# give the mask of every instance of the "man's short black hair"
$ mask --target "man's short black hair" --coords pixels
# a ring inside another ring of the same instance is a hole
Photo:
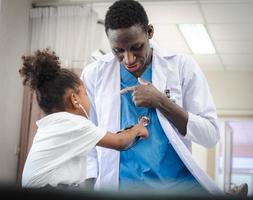
[[[106,14],[105,19],[105,30],[107,34],[108,29],[128,28],[134,25],[141,25],[143,29],[143,30],[147,30],[149,21],[146,12],[143,7],[139,2],[132,0],[119,0],[109,7],[109,9]]]

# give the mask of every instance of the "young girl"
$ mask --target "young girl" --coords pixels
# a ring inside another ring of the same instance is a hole
[[[42,51],[38,50],[32,55],[22,57],[23,65],[19,72],[24,79],[23,84],[28,86],[36,92],[38,104],[44,112],[46,116],[36,122],[38,129],[24,167],[22,178],[22,187],[43,187],[47,185],[54,187],[61,185],[66,185],[70,186],[82,184],[86,178],[86,155],[95,145],[120,150],[125,148],[138,137],[146,138],[148,135],[147,130],[142,122],[127,130],[122,131],[117,134],[112,133],[95,126],[92,122],[88,120],[89,106],[89,100],[82,82],[77,75],[70,71],[61,67],[58,57],[51,50],[47,49]]]

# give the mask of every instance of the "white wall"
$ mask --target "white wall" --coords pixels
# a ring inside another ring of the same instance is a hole
[[[219,119],[226,117],[233,118],[251,118],[252,120],[253,112],[253,71],[203,71],[208,81],[210,89],[214,99],[216,106]],[[207,171],[208,165],[207,167],[208,159],[208,150],[196,144],[193,144],[192,154],[196,161],[200,166],[203,170]]]
[[[225,114],[240,115],[244,114],[253,116],[253,71],[216,71],[210,72],[212,71],[205,72],[206,77],[207,77],[212,94],[217,107],[218,113],[222,115]]]
[[[21,55],[28,51],[29,25],[29,9],[31,2],[30,0],[2,0],[0,19],[0,82],[1,90],[0,97],[1,101],[0,108],[0,182],[14,183],[16,179],[17,163],[17,145],[19,140],[18,135],[19,137],[21,114],[23,89],[19,75],[18,70],[21,65]]]

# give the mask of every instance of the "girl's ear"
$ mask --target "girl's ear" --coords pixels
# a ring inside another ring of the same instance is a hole
[[[70,95],[70,100],[72,105],[73,105],[74,108],[79,108],[79,105],[78,98],[77,94],[73,93]]]

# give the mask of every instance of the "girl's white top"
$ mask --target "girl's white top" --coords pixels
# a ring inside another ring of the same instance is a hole
[[[83,182],[86,178],[86,158],[87,154],[103,137],[106,133],[106,131],[97,127],[90,121],[84,117],[66,112],[60,112],[51,114],[41,119],[36,122],[38,129],[33,141],[33,143],[27,158],[24,168],[22,178],[22,187],[42,187],[48,184],[55,186],[59,183],[70,184]]]

